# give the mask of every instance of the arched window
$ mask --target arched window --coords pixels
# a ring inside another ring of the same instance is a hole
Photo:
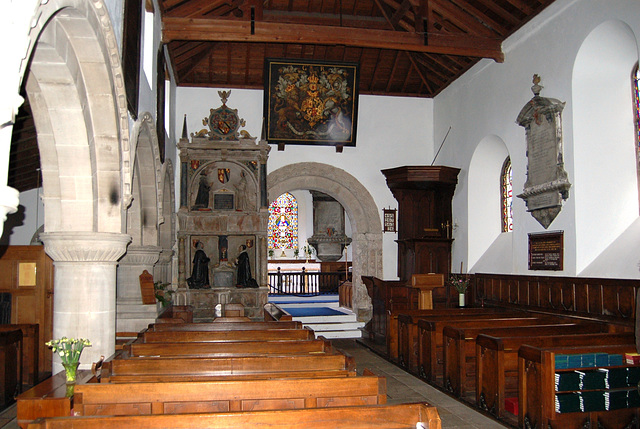
[[[634,113],[634,119],[636,130],[635,136],[636,138],[636,150],[638,170],[638,174],[640,177],[640,69],[637,63],[632,74],[633,85]]]
[[[296,199],[291,193],[284,193],[271,203],[269,208],[268,237],[268,249],[294,249],[298,247],[298,204]]]
[[[502,232],[509,232],[513,230],[512,202],[513,202],[512,172],[510,157],[507,157],[503,165],[501,175],[501,206],[502,228]]]

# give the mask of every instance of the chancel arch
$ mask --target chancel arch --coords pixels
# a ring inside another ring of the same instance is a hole
[[[284,193],[299,189],[322,192],[332,197],[342,205],[351,222],[352,234],[352,274],[354,286],[353,299],[354,310],[360,321],[368,321],[371,317],[371,301],[361,279],[362,275],[382,278],[382,227],[379,211],[370,193],[358,180],[344,170],[325,164],[309,162],[286,165],[270,173],[267,179],[269,200],[272,201]]]
[[[502,211],[501,176],[505,160],[509,155],[506,145],[502,139],[494,134],[482,139],[476,147],[469,166],[468,183],[468,233],[468,265],[474,272],[479,269],[478,263],[486,253],[498,252],[495,258],[491,258],[494,264],[498,260],[502,261],[504,272],[511,272],[513,262],[511,233],[502,233]],[[463,230],[456,236],[464,236]],[[453,267],[457,262],[453,261]]]
[[[633,119],[633,109],[632,72],[638,61],[638,48],[637,37],[626,23],[615,19],[601,24],[590,32],[583,42],[578,52],[573,66],[572,81],[573,141],[575,186],[576,272],[579,273],[588,266],[638,218],[639,208],[635,129]]]
[[[55,267],[54,284],[53,336],[57,338],[64,336],[89,338],[93,345],[82,356],[81,367],[88,367],[102,355],[111,356],[115,347],[115,297],[116,265],[131,238],[123,232],[124,223],[123,209],[130,201],[129,148],[129,132],[123,85],[115,35],[103,1],[62,0],[55,2],[41,2],[32,22],[29,50],[21,71],[36,126],[41,163],[45,231],[41,236],[46,252],[53,258]],[[60,361],[54,358],[54,373],[61,369]]]

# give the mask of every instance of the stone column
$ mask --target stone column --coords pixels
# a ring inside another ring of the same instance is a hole
[[[154,246],[140,246],[130,245],[127,249],[126,253],[119,262],[117,272],[117,300],[118,304],[142,304],[142,298],[139,277],[145,270],[152,274],[154,273],[154,265],[158,260],[162,248]],[[154,281],[158,280],[154,276]]]
[[[172,283],[171,267],[171,263],[173,258],[174,253],[172,249],[162,249],[159,255],[158,262],[155,264],[153,273],[154,281],[160,281],[164,283]]]
[[[69,337],[89,339],[93,346],[82,351],[81,368],[87,369],[102,356],[108,357],[115,352],[116,305],[116,270],[117,260],[124,254],[127,244],[132,240],[129,235],[116,233],[82,232],[49,232],[39,235],[45,246],[45,252],[54,260],[54,287],[53,338]],[[54,357],[53,373],[59,372],[62,368],[58,357]]]
[[[143,305],[139,277],[145,270],[150,273],[154,273],[154,264],[157,262],[162,248],[155,246],[138,246],[130,245],[126,253],[120,261],[117,270],[117,322],[116,326],[117,332],[137,332],[154,322],[157,315],[156,303]]]

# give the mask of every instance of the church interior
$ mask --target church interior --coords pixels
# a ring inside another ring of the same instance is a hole
[[[580,428],[640,428],[640,296],[640,1],[618,0],[15,0],[0,6],[5,64],[0,73],[0,270],[0,381],[0,427],[255,427]]]

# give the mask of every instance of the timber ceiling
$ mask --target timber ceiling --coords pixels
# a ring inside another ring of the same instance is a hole
[[[502,63],[504,57],[501,46],[503,40],[548,6],[554,0],[158,0],[163,24],[162,36],[179,86],[263,89],[264,58],[283,58],[309,60],[357,62],[360,66],[360,94],[424,97],[434,97],[483,57]],[[21,110],[15,125],[11,148],[8,185],[21,191],[37,188],[41,182],[39,171],[40,163],[34,126],[27,103]]]
[[[482,58],[487,58],[500,62],[504,60],[501,45],[504,39],[549,5],[554,0],[159,0],[163,24],[163,40],[167,45],[170,59],[175,71],[178,85],[233,88],[263,88],[264,58],[271,58],[356,62],[360,64],[360,94],[433,97]]]

